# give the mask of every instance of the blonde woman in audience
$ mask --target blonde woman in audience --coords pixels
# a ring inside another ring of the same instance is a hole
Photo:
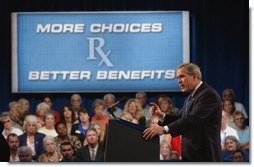
[[[44,134],[37,132],[39,127],[38,120],[36,116],[32,115],[29,115],[25,117],[23,128],[25,133],[19,136],[20,146],[27,146],[31,148],[32,150],[33,160],[37,161],[38,156],[44,151],[44,150],[43,146],[42,141],[45,136]]]
[[[38,159],[40,163],[41,162],[57,162],[61,161],[61,155],[57,150],[54,138],[51,136],[46,136],[43,140],[43,146],[45,150],[45,153],[41,154]]]
[[[123,112],[127,112],[127,113],[131,114],[131,115],[133,118],[132,122],[137,122],[139,125],[144,126],[146,125],[145,119],[144,112],[139,101],[136,99],[132,98],[128,100],[125,105]]]
[[[166,161],[164,160],[170,160],[170,156],[171,148],[170,143],[169,145],[168,141],[162,141],[160,144],[160,160]]]
[[[55,114],[53,112],[49,111],[50,112],[46,112],[44,118],[45,126],[40,128],[38,131],[39,132],[45,134],[47,136],[51,136],[56,137],[58,135],[56,131],[54,125],[55,127]]]
[[[102,128],[102,124],[100,122],[96,122],[93,124],[93,128],[96,129],[97,133],[98,131],[99,143],[102,145],[104,145],[105,133],[105,132]]]
[[[9,103],[9,107],[11,118],[13,122],[13,126],[17,128],[22,129],[23,123],[23,122],[21,118],[23,113],[22,107],[20,103],[15,101],[13,101]]]

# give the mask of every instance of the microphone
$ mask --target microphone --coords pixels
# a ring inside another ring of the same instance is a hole
[[[115,119],[116,117],[114,113],[116,110],[116,108],[115,108],[118,104],[122,103],[126,103],[128,99],[127,97],[123,97],[121,98],[116,102],[110,106],[107,110]]]

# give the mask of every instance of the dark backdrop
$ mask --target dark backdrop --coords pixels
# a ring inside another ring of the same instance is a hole
[[[140,11],[173,10],[185,10],[190,11],[190,40],[191,55],[190,60],[200,66],[203,73],[203,80],[215,88],[221,94],[224,89],[229,87],[234,89],[236,96],[236,100],[242,102],[249,113],[249,8],[247,0],[2,0],[0,7],[0,40],[1,38],[0,52],[0,112],[7,110],[9,101],[17,100],[21,97],[27,98],[31,104],[31,111],[34,112],[35,107],[41,99],[41,94],[15,94],[11,93],[11,25],[10,16],[11,12],[48,11]],[[54,106],[58,111],[63,103],[68,103],[72,93],[52,94],[54,98]],[[94,99],[102,97],[105,93],[80,93],[84,101],[83,106],[91,109],[91,104]],[[181,107],[184,97],[183,93],[175,92],[168,93],[168,95],[173,98],[174,103],[177,107]],[[122,96],[134,97],[134,92],[128,93],[114,93],[118,99]],[[148,94],[150,102],[154,100],[158,92],[150,92]]]

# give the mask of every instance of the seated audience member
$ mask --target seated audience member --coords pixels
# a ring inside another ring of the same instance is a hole
[[[168,141],[164,141],[160,142],[160,160],[166,161],[170,160],[170,156],[171,148],[170,143],[169,145]]]
[[[225,139],[224,145],[225,149],[226,150],[222,151],[222,160],[227,162],[231,162],[235,159],[233,159],[233,155],[236,150],[241,149],[241,147],[237,139],[233,136],[227,136]],[[243,150],[244,158],[247,161],[249,161],[249,154],[248,152]]]
[[[222,95],[223,101],[230,99],[230,100],[234,101],[235,110],[238,111],[242,112],[247,120],[248,116],[246,112],[245,108],[242,103],[238,102],[235,101],[235,95],[233,89],[229,88],[227,88],[223,91]]]
[[[43,102],[44,102],[50,106],[50,111],[54,113],[55,115],[55,122],[61,121],[60,120],[60,115],[57,111],[53,109],[53,98],[48,94],[46,96],[45,94],[43,98]]]
[[[32,158],[32,151],[30,147],[26,146],[22,146],[18,148],[18,155],[21,163],[22,162],[34,162],[34,160]]]
[[[79,123],[78,120],[75,120],[75,114],[71,107],[72,106],[66,105],[64,105],[61,110],[61,121],[65,122],[68,130],[68,134],[71,134],[71,130],[72,126],[76,123]]]
[[[171,99],[172,98],[170,98],[167,96],[161,96],[159,100],[160,102],[158,103],[161,110],[163,112],[169,115],[174,115],[176,114],[176,110]]]
[[[239,138],[239,142],[241,146],[241,148],[245,150],[249,150],[250,133],[250,129],[249,126],[246,125],[244,115],[242,112],[238,111],[236,111],[233,115],[233,119],[235,124],[237,133]]]
[[[33,115],[29,115],[25,117],[23,128],[25,133],[19,136],[20,146],[27,146],[31,148],[32,152],[33,160],[36,161],[39,155],[44,152],[43,143],[43,138],[46,136],[43,134],[38,132],[39,124],[37,117]]]
[[[54,137],[55,141],[58,151],[61,151],[59,150],[62,143],[67,142],[71,143],[71,144],[74,148],[75,151],[79,149],[82,145],[78,137],[74,135],[69,135],[67,132],[67,128],[65,123],[61,121],[60,120],[57,124],[56,122],[55,129],[58,135],[58,136]]]
[[[246,160],[244,158],[244,152],[240,149],[236,149],[238,150],[234,151],[233,156],[233,161],[236,162],[246,162]]]
[[[62,157],[61,163],[62,162],[74,162],[75,158],[75,151],[73,145],[69,142],[63,142],[60,146],[60,150]]]
[[[25,98],[21,98],[17,101],[21,104],[22,110],[23,112],[21,113],[23,113],[21,117],[21,120],[24,121],[25,117],[30,114],[30,105],[29,101]]]
[[[79,123],[72,126],[71,135],[76,135],[79,139],[81,142],[83,146],[84,144],[87,130],[92,127],[91,123],[90,122],[90,118],[91,120],[90,114],[87,109],[84,108],[80,110],[78,115],[79,119]]]
[[[57,162],[61,161],[61,156],[59,152],[58,152],[56,147],[54,138],[51,136],[46,136],[43,140],[43,145],[45,152],[46,153],[41,154],[38,159],[40,163],[41,162]]]
[[[108,112],[108,109],[112,107],[116,102],[115,96],[112,94],[106,94],[106,96],[105,94],[103,98],[105,105],[105,109],[103,113],[105,115],[110,116],[110,118],[114,117]],[[115,106],[113,109],[114,115],[118,118],[119,118],[122,112],[122,111],[119,107]]]
[[[39,128],[38,132],[39,132],[46,135],[47,136],[51,136],[56,137],[58,135],[54,127],[55,125],[55,114],[53,112],[49,111],[50,112],[46,112],[44,118],[45,126],[40,128]]]
[[[150,126],[149,125],[149,123],[151,119],[152,115],[149,110],[150,110],[150,106],[147,104],[148,100],[146,92],[138,92],[135,94],[135,98],[139,101],[144,112],[145,117],[146,121],[146,127]]]
[[[19,141],[18,136],[14,133],[12,133],[7,136],[7,141],[10,148],[10,157],[9,162],[19,162],[20,160],[18,156],[18,151],[17,153],[19,146]]]
[[[75,121],[79,119],[79,116],[78,115],[79,111],[83,110],[82,109],[81,104],[82,106],[82,99],[80,95],[78,94],[73,94],[70,99],[70,103],[73,111],[74,111],[75,115]]]
[[[13,119],[12,121],[11,116],[9,112],[5,112],[1,113],[0,117],[0,121],[3,122],[4,126],[4,130],[3,130],[2,134],[5,138],[6,139],[9,134],[14,133],[19,136],[20,135],[24,134],[22,133],[24,132],[20,129],[13,126]]]
[[[93,105],[92,106],[95,113],[96,114],[92,117],[91,124],[93,124],[97,122],[100,122],[102,126],[101,126],[103,130],[105,130],[109,120],[109,116],[103,114],[104,109],[105,111],[105,106],[104,101],[100,99],[96,99],[93,103]]]
[[[235,109],[234,102],[231,100],[224,100],[223,103],[223,110],[227,113],[226,115],[228,122],[227,124],[232,127],[235,128],[235,125],[233,119],[233,115],[236,110]]]
[[[170,160],[173,161],[180,161],[181,159],[177,151],[173,150],[171,150],[170,155]]]
[[[6,140],[2,134],[2,132],[4,128],[4,126],[2,122],[0,120],[0,162],[8,162],[10,157],[10,149],[8,144]]]
[[[226,115],[227,114],[223,109],[222,112],[221,127],[221,134],[220,132],[221,138],[221,142],[222,150],[226,149],[224,147],[225,138],[228,136],[233,136],[238,140],[239,138],[237,134],[237,131],[233,128],[231,127],[227,124],[228,122]]]
[[[23,115],[22,116],[23,112],[22,107],[20,103],[15,101],[9,103],[9,107],[10,111],[9,111],[11,118],[13,122],[13,126],[17,128],[22,129],[23,123],[22,119],[21,119]]]
[[[145,118],[144,113],[140,104],[139,101],[133,98],[131,99],[129,99],[126,103],[124,107],[124,108],[123,112],[127,112],[127,113],[131,114],[131,115],[133,118],[132,122],[137,122],[139,125],[144,126],[145,126],[146,122],[145,124]]]
[[[44,118],[45,120],[45,114],[46,112],[50,112],[50,107],[47,103],[43,102],[39,103],[36,107],[36,109],[35,114],[38,120],[39,124],[39,128],[44,127],[45,125]]]
[[[80,162],[84,162],[99,161],[103,161],[104,155],[104,151],[102,147],[99,143],[99,141],[98,132],[93,128],[89,128],[87,131],[86,138],[88,143],[87,145],[82,147],[78,150],[76,151],[75,160],[75,161]]]
[[[102,126],[100,122],[97,122],[93,124],[93,128],[95,128],[98,133],[99,139],[99,145],[100,143],[103,147],[104,146],[105,134],[105,130],[102,129]]]
[[[169,134],[162,134],[164,135],[160,135],[160,143],[164,141],[167,141],[171,147],[172,152],[174,150],[178,152],[179,158],[181,158],[181,137],[180,135],[175,137],[173,137]],[[158,124],[159,120],[158,121],[158,117],[154,116],[156,117],[152,117],[151,120],[149,127],[150,125],[150,127],[154,125],[152,124]]]

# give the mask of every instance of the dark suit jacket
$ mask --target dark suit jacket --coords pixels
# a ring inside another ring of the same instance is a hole
[[[2,132],[4,129],[4,125],[0,120],[0,162],[9,162],[10,156],[10,149],[8,144],[6,140],[2,134]]]
[[[183,108],[178,112],[176,116],[172,116],[166,115],[166,117],[162,124],[163,126],[167,125],[169,129],[169,133],[174,137],[175,136],[182,135],[182,153],[183,161],[201,162],[216,161],[221,161],[221,154],[220,131],[221,126],[222,104],[221,99],[217,92],[212,88],[206,84],[202,83],[195,93],[187,108],[188,97],[185,101]]]
[[[37,156],[33,157],[33,160],[37,160],[38,156],[41,155],[43,152],[44,154],[43,139],[45,136],[44,134],[40,133],[37,132],[35,135],[35,151],[37,155]],[[25,133],[19,136],[20,146],[26,146],[27,144],[27,133]]]
[[[87,145],[83,147],[82,147],[78,150],[77,151],[75,154],[75,161],[78,162],[91,162],[91,158],[88,145]],[[99,146],[96,154],[95,160],[96,162],[100,162],[104,161],[104,153],[103,148],[100,144]]]

